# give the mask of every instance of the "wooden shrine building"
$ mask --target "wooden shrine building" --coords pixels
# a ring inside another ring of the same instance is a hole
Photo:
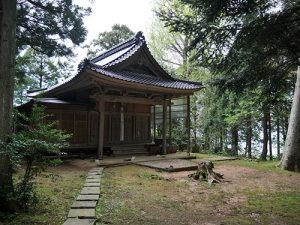
[[[98,158],[102,159],[104,147],[112,147],[151,143],[156,130],[151,129],[155,124],[155,116],[151,118],[151,113],[155,112],[155,106],[160,106],[162,110],[162,143],[163,153],[166,153],[167,139],[167,109],[170,105],[172,99],[182,97],[188,100],[190,95],[202,88],[202,84],[198,82],[183,81],[172,77],[158,64],[151,54],[142,33],[138,32],[135,36],[120,44],[119,44],[90,60],[86,60],[80,64],[78,73],[74,76],[59,84],[40,92],[33,93],[31,102],[38,102],[46,107],[46,112],[52,115],[47,120],[58,120],[58,128],[73,134],[70,140],[70,147],[79,149],[96,149]],[[189,119],[189,108],[186,115]],[[123,148],[125,152],[129,148]]]

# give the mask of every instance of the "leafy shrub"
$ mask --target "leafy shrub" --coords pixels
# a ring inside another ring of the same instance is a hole
[[[200,146],[199,145],[196,145],[192,146],[192,153],[200,153]]]
[[[47,164],[52,167],[55,167],[60,165],[64,162],[60,159],[51,159],[53,160],[48,160]]]
[[[26,210],[37,201],[35,189],[35,172],[42,164],[36,162],[41,162],[45,153],[58,153],[60,149],[68,146],[67,139],[71,136],[53,127],[57,124],[53,123],[47,124],[43,122],[46,116],[44,112],[44,108],[34,105],[29,116],[18,113],[16,114],[19,119],[17,123],[19,132],[12,135],[9,142],[7,143],[0,142],[0,153],[9,157],[13,167],[16,167],[20,165],[21,160],[25,160],[26,166],[24,175],[16,185],[15,187],[14,198],[21,208]],[[60,163],[56,160],[55,164]],[[22,123],[19,123],[21,119]]]

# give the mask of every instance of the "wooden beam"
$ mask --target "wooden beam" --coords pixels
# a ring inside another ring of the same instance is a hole
[[[104,119],[105,113],[104,115],[105,110],[104,97],[103,95],[98,97],[99,103],[99,123],[98,144],[98,148],[97,155],[98,159],[103,159],[103,152],[104,142],[103,144],[104,138]]]
[[[116,102],[133,103],[145,104],[156,105],[162,105],[164,104],[164,100],[160,99],[153,99],[143,98],[135,97],[111,95],[106,95],[105,97],[105,101],[112,102]]]
[[[163,139],[163,152],[161,152],[165,155],[167,153],[166,149],[167,145],[166,134],[167,130],[166,132],[167,128],[167,105],[166,101],[164,101],[163,108],[163,129],[162,133]]]
[[[191,152],[191,148],[190,133],[191,129],[190,128],[190,96],[187,96],[187,123],[186,121],[187,127],[187,150],[189,156]]]

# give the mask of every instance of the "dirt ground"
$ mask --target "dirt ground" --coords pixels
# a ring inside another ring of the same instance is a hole
[[[215,171],[224,174],[225,179],[223,183],[210,186],[206,183],[195,181],[187,176],[194,171],[186,171],[170,173],[157,171],[153,169],[136,166],[126,166],[106,169],[102,183],[103,194],[98,207],[98,224],[169,224],[175,225],[184,224],[188,225],[205,224],[281,224],[300,224],[300,175],[296,173],[286,172],[275,168],[275,163],[270,167],[262,167],[254,162],[242,164],[241,162],[215,162]]]
[[[136,165],[119,166],[105,169],[101,182],[101,195],[96,211],[98,225],[110,224],[151,225],[213,225],[256,224],[295,225],[300,223],[300,174],[280,170],[275,167],[276,162],[251,162],[242,160],[215,162],[215,171],[224,174],[225,179],[223,183],[210,186],[204,182],[195,181],[187,176],[194,171],[186,171],[170,173]],[[93,159],[87,160],[68,160],[55,167],[50,167],[37,177],[38,194],[40,201],[37,206],[28,213],[23,213],[9,216],[2,224],[16,225],[23,224],[33,225],[44,224],[55,225],[63,223],[70,207],[83,185],[87,172],[96,165]]]

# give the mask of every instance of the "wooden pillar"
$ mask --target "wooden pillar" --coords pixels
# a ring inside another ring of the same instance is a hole
[[[187,96],[187,123],[186,121],[187,129],[187,151],[190,156],[191,148],[190,133],[191,129],[190,128],[190,96]]]
[[[153,109],[153,138],[155,142],[156,136],[156,108],[154,104]]]
[[[104,138],[104,123],[105,111],[104,96],[102,95],[98,98],[99,102],[99,121],[98,144],[97,158],[99,159],[103,159],[103,152],[104,142],[103,144]]]
[[[169,119],[168,123],[169,127],[169,136],[168,134],[169,138],[168,136],[169,140],[169,144],[171,145],[172,131],[172,125],[171,110],[171,98],[169,101],[169,108],[168,106],[169,112]]]
[[[120,109],[120,140],[121,142],[124,141],[124,104],[122,101]]]
[[[166,135],[167,131],[167,103],[168,102],[164,101],[163,106],[163,128],[162,132],[163,140],[163,152],[161,152],[165,155],[167,153],[166,149],[167,145]]]

